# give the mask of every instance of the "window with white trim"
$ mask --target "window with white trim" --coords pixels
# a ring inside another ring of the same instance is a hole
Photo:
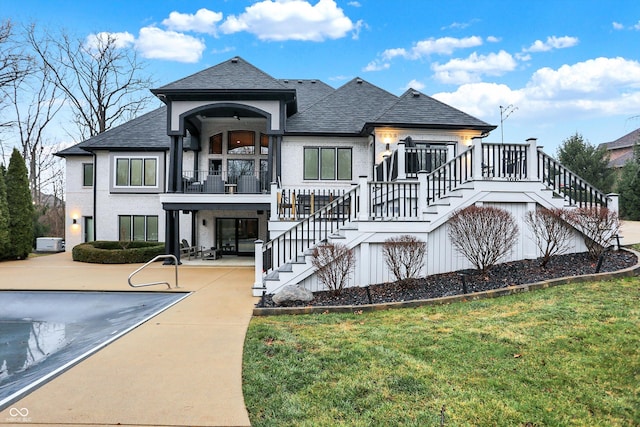
[[[157,157],[132,157],[130,158],[120,157],[115,158],[116,165],[115,170],[115,187],[157,187],[158,165],[158,161]]]
[[[352,180],[352,148],[330,147],[304,147],[304,167],[303,178],[306,180]]]

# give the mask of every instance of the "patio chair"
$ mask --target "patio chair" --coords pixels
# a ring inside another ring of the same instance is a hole
[[[190,246],[186,239],[182,239],[181,243],[181,247],[180,250],[181,256],[186,255],[187,255],[189,260],[190,260],[192,256],[195,258],[201,250],[198,247],[194,246]]]

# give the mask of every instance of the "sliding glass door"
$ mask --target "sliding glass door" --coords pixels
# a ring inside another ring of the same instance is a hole
[[[258,238],[258,219],[252,218],[216,218],[216,246],[221,250],[223,254],[234,255],[253,255],[255,251],[255,242]]]

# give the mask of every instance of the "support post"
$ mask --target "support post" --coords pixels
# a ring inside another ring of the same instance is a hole
[[[263,248],[264,242],[261,240],[255,240],[255,272],[253,288],[253,296],[262,296],[266,291],[263,281]]]
[[[397,177],[398,180],[406,180],[406,146],[404,141],[400,141],[398,144],[397,153],[397,162],[398,166]]]
[[[482,172],[483,168],[482,149],[482,138],[476,137],[472,139],[473,143],[472,147],[473,151],[472,155],[473,161],[473,172],[472,170],[474,180],[481,180],[483,176]],[[494,167],[498,167],[495,164]]]
[[[358,184],[360,187],[359,198],[360,212],[358,218],[359,221],[367,221],[369,218],[369,203],[370,197],[368,185],[367,178],[366,176],[360,176],[359,179]]]
[[[538,151],[537,148],[537,138],[529,138],[525,141],[528,143],[527,162],[527,167],[526,174],[528,181],[538,181],[539,179],[538,175],[537,160]]]
[[[424,220],[425,213],[427,209],[428,205],[428,187],[427,178],[428,172],[424,170],[418,171],[418,192],[417,215],[419,220]]]
[[[615,193],[610,193],[606,195],[607,201],[607,208],[610,210],[615,212],[619,214],[619,194]]]
[[[279,208],[278,204],[279,200],[278,194],[279,190],[276,182],[272,182],[270,189],[270,221],[277,221],[279,217]]]

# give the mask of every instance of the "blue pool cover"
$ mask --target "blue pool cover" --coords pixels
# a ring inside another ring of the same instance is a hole
[[[187,296],[185,293],[138,292],[0,291],[0,411],[35,388],[58,375],[88,356]]]

